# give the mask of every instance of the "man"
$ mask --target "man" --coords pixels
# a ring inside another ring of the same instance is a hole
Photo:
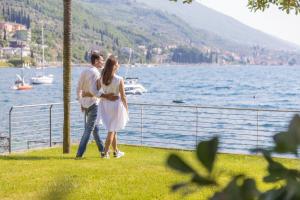
[[[96,123],[97,115],[98,110],[99,98],[105,98],[108,100],[114,101],[119,98],[111,94],[105,94],[100,91],[102,90],[97,90],[97,86],[96,81],[100,78],[100,74],[99,70],[103,67],[104,61],[103,55],[96,53],[92,53],[91,58],[91,62],[92,66],[82,72],[79,79],[77,89],[77,97],[81,105],[82,110],[84,110],[86,115],[87,119],[84,132],[80,142],[76,157],[77,158],[81,158],[84,153],[91,134],[92,132],[102,158],[104,155],[104,146],[99,136],[99,124]],[[92,93],[94,97],[83,97],[82,94],[86,92]]]

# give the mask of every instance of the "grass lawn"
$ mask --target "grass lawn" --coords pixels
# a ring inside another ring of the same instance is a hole
[[[90,144],[83,160],[73,160],[77,147],[73,146],[71,155],[61,155],[61,148],[55,148],[44,150],[38,150],[26,153],[10,155],[11,156],[0,156],[0,199],[51,199],[55,200],[64,199],[101,199],[105,200],[116,199],[121,200],[126,199],[137,199],[141,200],[152,199],[207,199],[213,192],[215,188],[204,189],[200,189],[188,196],[184,196],[180,193],[175,193],[170,192],[170,186],[175,183],[188,180],[188,177],[179,174],[169,169],[165,165],[165,161],[167,157],[171,152],[175,152],[183,156],[185,160],[193,162],[194,166],[198,168],[198,164],[194,158],[194,153],[189,151],[169,150],[142,147],[122,146],[120,149],[126,153],[125,157],[118,159],[112,158],[108,160],[99,158],[95,144]],[[274,186],[264,184],[261,182],[266,164],[262,158],[257,156],[231,155],[229,154],[218,154],[218,170],[225,170],[232,174],[245,173],[259,180],[258,186],[262,189],[266,189]],[[300,169],[300,160],[284,159],[278,159],[286,166]],[[229,179],[224,173],[221,177],[222,184],[225,184]]]

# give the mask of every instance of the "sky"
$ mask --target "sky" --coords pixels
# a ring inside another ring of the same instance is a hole
[[[247,7],[247,0],[195,0],[198,2],[208,7],[218,11],[222,13],[232,17],[247,25],[259,30],[277,37],[294,43],[300,45],[300,14],[296,15],[292,12],[289,15],[277,8],[278,7],[273,6],[263,12],[259,11],[255,12],[250,11]]]

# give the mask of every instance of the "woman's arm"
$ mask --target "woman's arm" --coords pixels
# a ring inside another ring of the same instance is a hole
[[[92,93],[88,92],[86,92],[82,91],[82,97],[95,97]]]
[[[127,99],[125,94],[124,83],[123,78],[120,83],[119,91],[121,96],[121,101],[122,99],[123,104],[127,111],[128,113],[128,108]]]
[[[103,94],[99,97],[104,98],[111,101],[115,101],[119,99],[119,97],[114,95],[114,93],[111,93],[107,94]],[[82,91],[82,97],[97,97],[95,96],[91,93],[90,92],[86,92]]]

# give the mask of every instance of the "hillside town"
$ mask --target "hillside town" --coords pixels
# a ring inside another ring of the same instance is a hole
[[[31,50],[30,46],[31,40],[31,30],[29,29],[24,25],[16,23],[6,22],[0,22],[0,61],[10,63],[14,65],[14,64],[18,64],[23,63],[21,64],[27,65],[32,64],[30,58],[32,53]]]
[[[128,55],[133,51],[132,63],[147,63],[160,64],[164,63],[177,64],[193,64],[206,63],[222,65],[294,65],[300,63],[300,57],[298,52],[291,52],[271,50],[265,48],[258,45],[253,46],[252,51],[247,53],[235,52],[213,47],[205,46],[198,47],[194,46],[188,47],[175,44],[170,44],[165,46],[153,46],[139,45],[132,49],[127,47],[123,47],[118,50],[118,53],[126,57],[123,61],[128,60]],[[31,29],[22,24],[2,21],[0,24],[0,62],[15,66],[37,65],[36,63],[41,62],[34,56],[38,53],[33,51],[32,46],[38,46],[37,41],[32,41],[31,34],[32,36]],[[86,50],[85,61],[88,61],[89,53],[96,48],[103,48],[101,45],[90,49]],[[60,62],[59,59],[53,62]]]

